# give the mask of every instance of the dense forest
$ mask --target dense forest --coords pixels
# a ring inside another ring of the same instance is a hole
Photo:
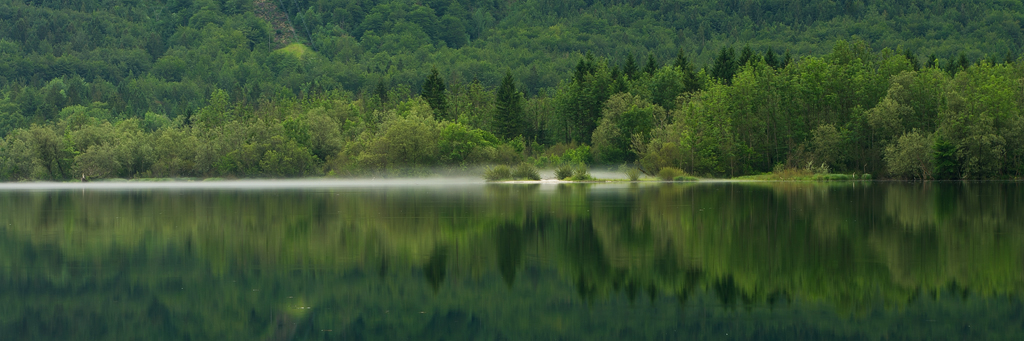
[[[633,164],[652,174],[667,166],[703,176],[726,177],[793,169],[815,172],[868,173],[891,178],[950,179],[1018,178],[1024,171],[1024,64],[1018,58],[1024,45],[1024,6],[1018,1],[661,1],[557,2],[310,0],[167,0],[13,0],[0,7],[0,180],[166,177],[276,177],[422,173],[435,167],[462,169],[476,165],[530,162],[544,167],[562,163]]]

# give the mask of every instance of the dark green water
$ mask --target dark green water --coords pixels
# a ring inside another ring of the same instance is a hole
[[[1013,183],[848,183],[844,184],[716,183],[662,185],[488,185],[451,182],[420,186],[341,183],[220,188],[115,188],[92,185],[76,188],[0,187],[0,340],[427,340],[819,339],[1024,340],[1024,185]]]

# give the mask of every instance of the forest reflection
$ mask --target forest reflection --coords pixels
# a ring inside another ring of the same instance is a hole
[[[814,331],[811,335],[885,336],[900,331],[910,311],[947,316],[957,336],[980,337],[984,324],[1022,323],[1020,295],[1024,282],[1024,187],[1014,183],[705,183],[654,185],[484,185],[445,187],[414,187],[245,190],[0,191],[0,301],[5,307],[0,332],[41,340],[101,336],[152,338],[286,339],[291,338],[461,338],[507,338],[565,335],[652,338],[687,325],[706,333],[737,329],[728,314],[759,316],[743,323],[772,325],[777,333]],[[825,327],[829,323],[808,323],[823,311],[841,323],[886,324],[874,331]],[[647,318],[643,329],[624,323],[631,318]],[[975,318],[975,330],[962,329],[956,323]],[[390,315],[414,310],[423,314]]]

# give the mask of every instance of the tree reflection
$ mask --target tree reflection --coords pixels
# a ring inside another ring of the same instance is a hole
[[[671,301],[685,309],[696,306],[731,314],[799,309],[817,303],[854,316],[872,316],[880,305],[893,312],[920,306],[924,309],[996,299],[1002,304],[991,313],[1015,311],[1024,282],[1024,187],[1013,183],[989,184],[732,183],[626,187],[575,185],[517,187],[502,185],[447,189],[399,188],[335,191],[170,191],[0,192],[0,292],[4,292],[0,331],[51,339],[103,338],[121,325],[142,325],[172,339],[215,337],[238,332],[237,339],[314,338],[327,329],[349,338],[430,339],[446,328],[472,331],[466,338],[491,338],[500,328],[481,316],[530,319],[532,309],[550,311],[543,321],[556,331],[572,303],[561,290],[593,307],[622,301],[626,306],[645,296],[655,304]],[[401,322],[406,333],[384,333]],[[516,309],[524,317],[509,317],[501,309]]]

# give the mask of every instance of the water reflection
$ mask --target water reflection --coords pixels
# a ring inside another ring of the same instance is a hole
[[[23,335],[25,339],[563,339],[674,339],[683,334],[701,338],[830,338],[1018,338],[1024,319],[1020,295],[1024,282],[1024,187],[1014,183],[830,183],[695,183],[687,184],[384,186],[246,190],[236,188],[11,191],[0,191],[0,305],[0,335]]]

